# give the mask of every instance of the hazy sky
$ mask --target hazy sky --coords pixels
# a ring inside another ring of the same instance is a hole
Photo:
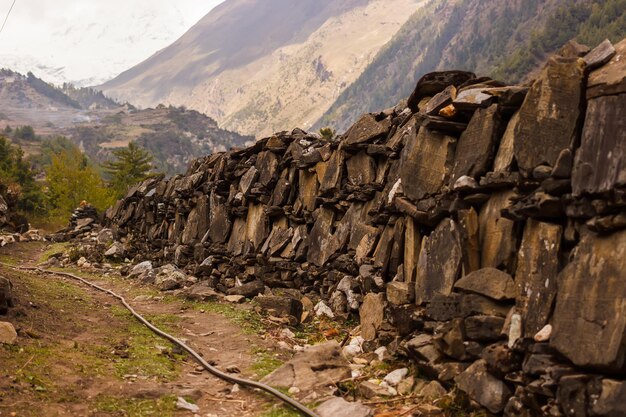
[[[58,78],[50,80],[56,82],[67,80],[96,83],[119,73],[140,62],[175,40],[223,0],[17,0],[4,30],[0,35],[0,67],[9,67],[21,71],[29,69],[44,78]],[[0,20],[4,20],[13,0],[0,0]]]

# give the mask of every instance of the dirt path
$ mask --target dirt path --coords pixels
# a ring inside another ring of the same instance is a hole
[[[175,409],[176,398],[182,396],[200,406],[199,416],[236,416],[291,415],[280,411],[268,411],[275,402],[265,396],[242,389],[231,393],[232,385],[199,370],[196,363],[142,326],[113,299],[70,280],[45,275],[18,272],[0,265],[0,274],[13,281],[16,305],[3,320],[14,324],[20,337],[17,346],[0,346],[0,416],[185,416],[193,413]],[[257,379],[278,365],[278,361],[269,344],[261,337],[262,329],[249,311],[218,303],[191,303],[158,294],[117,277],[80,274],[122,295],[141,313],[158,325],[182,339],[223,370],[235,365],[244,376]],[[45,244],[13,244],[0,250],[0,258],[24,265],[37,262],[45,248]]]

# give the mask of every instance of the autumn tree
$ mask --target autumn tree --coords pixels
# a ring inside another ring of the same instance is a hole
[[[110,206],[115,200],[115,196],[112,190],[106,185],[97,171],[89,162],[88,158],[77,148],[69,148],[52,155],[50,165],[46,167],[47,184],[48,188],[47,192],[52,214],[61,216],[70,214],[82,201],[86,201],[98,209],[103,210]]]

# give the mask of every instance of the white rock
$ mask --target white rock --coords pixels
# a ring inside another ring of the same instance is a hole
[[[362,353],[362,345],[364,341],[363,337],[358,336],[353,338],[352,338],[348,344],[344,346],[342,350],[345,356],[349,359]]]
[[[552,326],[549,324],[545,326],[534,336],[534,340],[537,342],[544,342],[549,340],[551,336],[552,330]]]
[[[280,331],[282,337],[291,338],[289,339],[294,339],[296,336],[290,329],[286,328],[285,328]]]
[[[383,380],[383,382],[384,382],[390,386],[393,387],[397,386],[408,374],[408,368],[400,368],[389,373]]]
[[[81,257],[77,262],[77,266],[79,267],[83,267],[88,261],[87,260],[85,257]]]
[[[132,276],[136,276],[149,272],[153,269],[152,263],[149,261],[144,261],[134,266],[130,274]]]
[[[188,402],[183,398],[178,396],[177,400],[176,407],[180,409],[191,411],[191,412],[196,413],[200,410],[198,406],[194,404],[192,404]]]
[[[387,360],[391,358],[391,356],[388,351],[388,349],[384,346],[382,346],[375,350],[374,352],[378,357],[378,359],[382,362]]]
[[[292,395],[294,395],[300,393],[300,389],[298,387],[292,386],[294,387],[289,388],[288,393]]]
[[[328,306],[322,301],[319,301],[314,308],[315,313],[318,317],[324,315],[325,315],[330,318],[334,318],[335,317],[333,312],[331,308]]]
[[[354,403],[351,403],[340,397],[335,397],[323,403],[316,409],[316,413],[321,417],[370,417],[374,415],[373,411],[368,407],[358,402]]]
[[[511,323],[509,331],[508,347],[512,349],[515,343],[522,335],[522,319],[520,314],[517,313],[512,315],[511,319]]]

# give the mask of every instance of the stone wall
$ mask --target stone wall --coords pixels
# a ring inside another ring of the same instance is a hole
[[[261,140],[251,147],[196,159],[185,176],[147,181],[135,187],[105,215],[108,222],[137,258],[163,264],[173,262],[220,291],[235,294],[249,289],[282,288],[324,300],[337,315],[361,314],[361,333],[372,349],[384,344],[411,358],[421,373],[461,389],[490,412],[516,416],[552,415],[583,416],[623,416],[626,393],[626,79],[626,40],[613,47],[608,41],[592,50],[572,42],[548,62],[536,81],[526,86],[509,86],[459,70],[429,74],[420,79],[407,104],[365,116],[337,140],[327,141],[297,129]]]

